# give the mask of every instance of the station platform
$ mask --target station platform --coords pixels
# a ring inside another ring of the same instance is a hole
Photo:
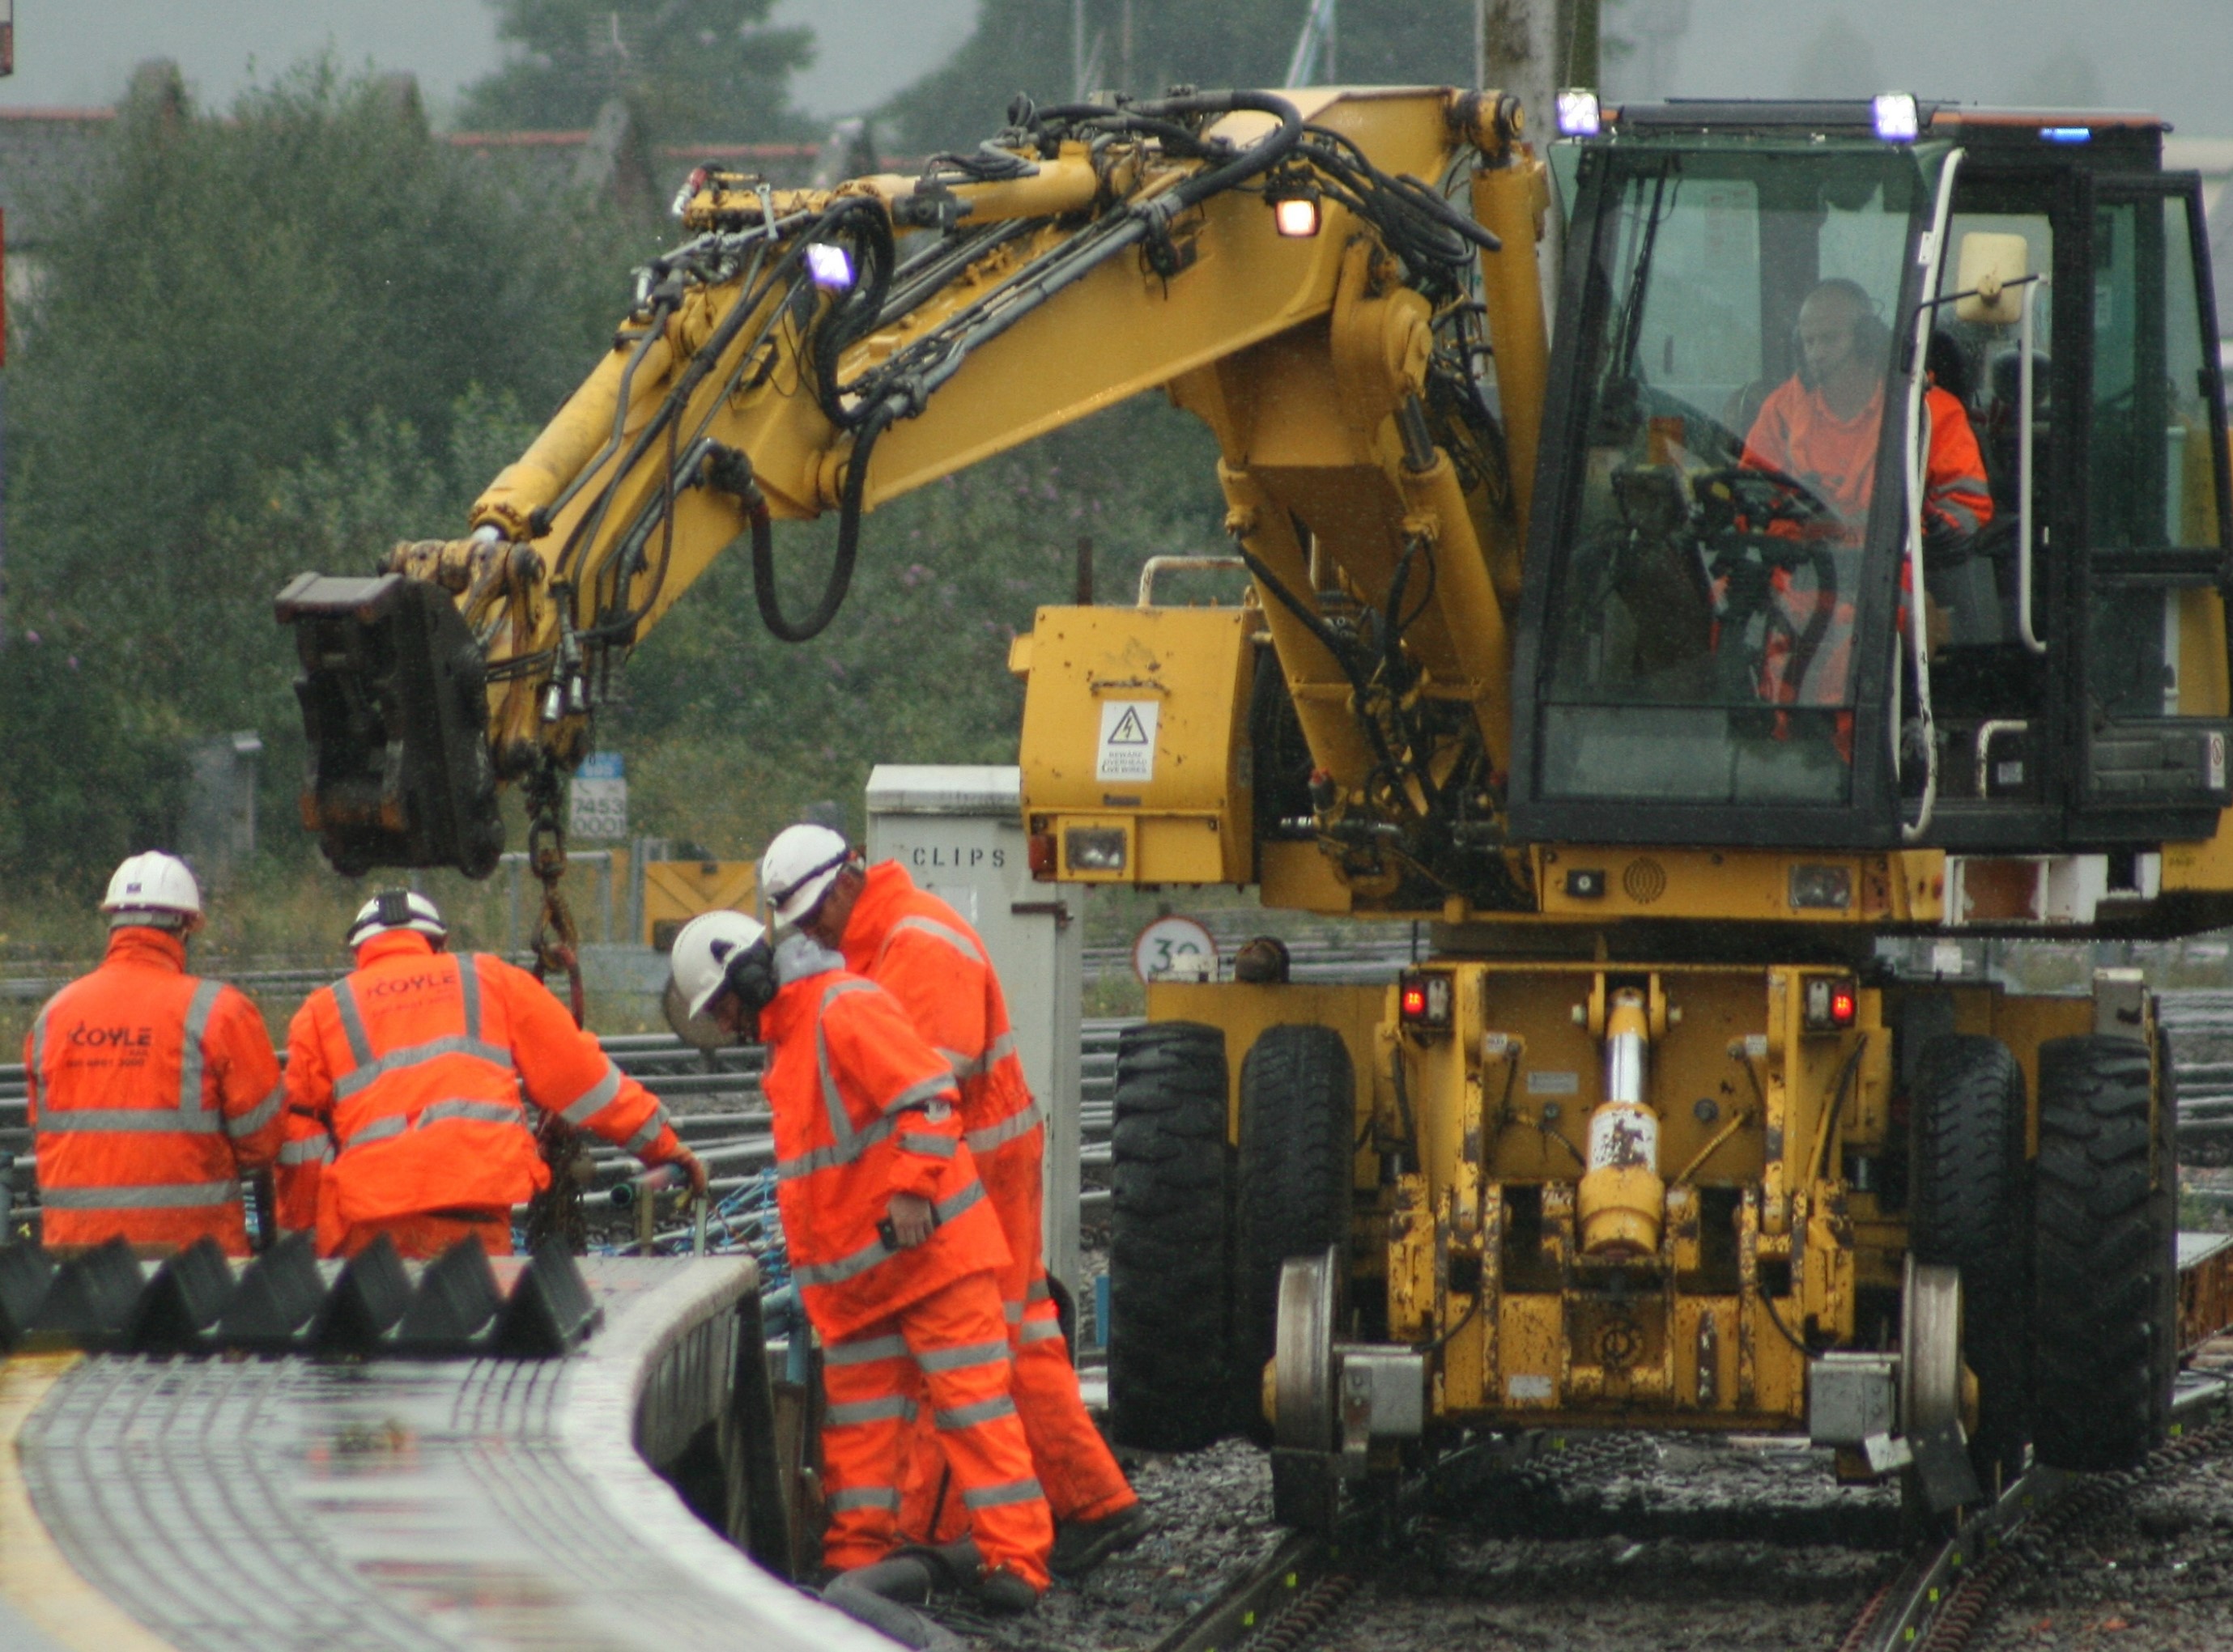
[[[486,1349],[446,1358],[389,1355],[86,1352],[32,1331],[0,1365],[0,1652],[454,1652],[749,1648],[759,1652],[889,1652],[889,1643],[763,1570],[686,1506],[675,1486],[690,1479],[741,1541],[752,1524],[750,1473],[738,1455],[739,1350],[759,1350],[756,1271],[747,1257],[683,1260],[586,1259],[576,1265],[596,1326],[568,1351],[536,1358]],[[505,1258],[491,1265],[496,1284],[513,1299],[527,1263]],[[423,1298],[425,1270],[409,1275]]]

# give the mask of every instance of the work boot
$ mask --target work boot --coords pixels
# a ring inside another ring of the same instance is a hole
[[[984,1571],[976,1580],[972,1592],[976,1603],[989,1613],[1005,1616],[1020,1615],[1034,1610],[1039,1603],[1040,1592],[1018,1574],[1002,1566]]]
[[[1100,1519],[1059,1522],[1049,1563],[1050,1571],[1068,1580],[1084,1577],[1110,1556],[1135,1547],[1153,1528],[1154,1521],[1143,1504],[1136,1501]]]

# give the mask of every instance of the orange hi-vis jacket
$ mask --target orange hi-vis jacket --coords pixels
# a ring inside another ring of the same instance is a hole
[[[846,927],[843,950],[847,969],[873,979],[900,1001],[919,1032],[948,1063],[960,1087],[963,1140],[978,1159],[1030,1135],[1029,1152],[1037,1156],[1042,1114],[1029,1090],[1000,985],[981,938],[949,904],[916,886],[902,863],[889,860],[872,866]]]
[[[281,1221],[289,1227],[342,1226],[429,1212],[507,1210],[549,1184],[524,1101],[656,1164],[675,1156],[680,1144],[655,1096],[619,1070],[548,990],[528,972],[491,955],[436,953],[426,936],[400,930],[375,936],[358,949],[355,971],[307,998],[290,1026],[287,1092],[290,1129],[281,1167]]]
[[[240,1173],[272,1163],[283,1128],[279,1065],[260,1014],[244,996],[228,985],[186,973],[184,940],[165,930],[132,925],[113,932],[102,966],[62,989],[42,1008],[25,1043],[25,1061],[44,1242],[50,1246],[95,1245],[120,1236],[135,1244],[186,1246],[207,1235],[234,1256],[248,1254]]]
[[[1820,393],[1792,378],[1768,395],[1746,438],[1741,462],[1744,466],[1780,470],[1812,488],[1858,531],[1866,517],[1872,493],[1885,398],[1882,386],[1852,420],[1839,420]],[[1994,512],[1982,454],[1970,421],[1958,398],[1932,384],[1925,393],[1928,432],[1924,507],[1925,522],[1967,536],[1989,524]]]
[[[902,1006],[875,983],[843,971],[841,959],[800,936],[785,942],[777,957],[781,988],[760,1016],[760,1032],[771,1052],[762,1086],[773,1113],[778,1202],[793,1275],[810,1319],[827,1341],[889,1315],[967,1274],[1006,1267],[1008,1250],[960,1132],[950,1065],[918,1037]],[[896,1193],[931,1200],[939,1223],[924,1244],[895,1251],[878,1232]]]

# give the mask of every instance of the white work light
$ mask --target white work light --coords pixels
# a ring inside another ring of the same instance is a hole
[[[1878,95],[1872,100],[1874,130],[1878,138],[1889,142],[1913,142],[1919,134],[1919,113],[1914,95],[1904,93],[1889,93]]]
[[[1561,89],[1556,95],[1557,127],[1562,136],[1598,136],[1602,125],[1602,114],[1599,98],[1595,91],[1588,88]]]
[[[1318,235],[1320,226],[1319,202],[1315,195],[1298,194],[1278,199],[1273,204],[1276,230],[1279,236],[1291,238],[1307,238]]]
[[[810,276],[817,286],[833,291],[844,291],[853,284],[854,274],[850,258],[845,249],[837,244],[809,244],[804,251]]]

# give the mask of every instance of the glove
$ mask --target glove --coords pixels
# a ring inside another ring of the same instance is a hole
[[[668,1166],[687,1179],[693,1198],[704,1198],[707,1193],[707,1174],[703,1163],[695,1154],[683,1147],[668,1162]]]

